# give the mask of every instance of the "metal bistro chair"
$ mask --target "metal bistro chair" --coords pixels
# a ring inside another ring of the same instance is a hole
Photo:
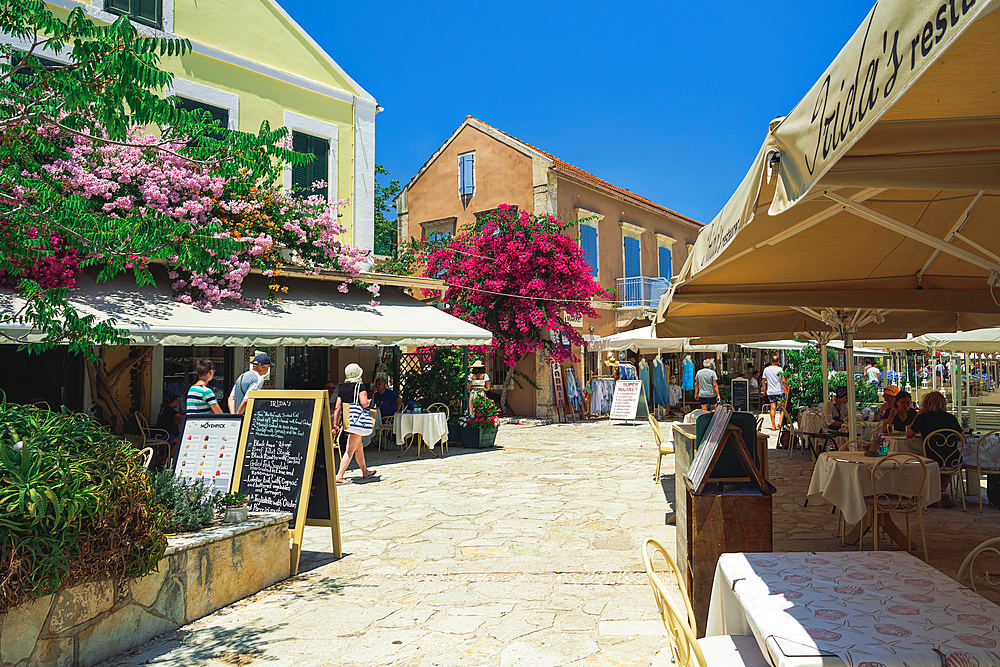
[[[765,667],[769,665],[753,636],[713,636],[696,639],[696,620],[676,563],[659,542],[646,538],[641,548],[644,563],[657,607],[668,634],[674,664],[679,667]],[[685,605],[685,610],[679,609],[667,587],[653,567],[652,558],[655,553],[660,553],[672,571]]]
[[[897,452],[878,459],[872,467],[871,472],[872,496],[864,496],[865,504],[872,512],[873,547],[876,551],[881,551],[881,537],[878,514],[904,514],[905,520],[907,547],[912,545],[909,516],[916,513],[920,526],[925,563],[927,560],[926,537],[920,502],[921,494],[926,482],[927,468],[923,460],[914,454]],[[859,552],[863,547],[864,539],[862,535],[859,539]],[[890,491],[878,490],[888,487]]]
[[[964,434],[951,429],[939,429],[929,434],[923,439],[924,457],[939,461],[941,476],[949,476],[949,490],[955,485],[957,493],[961,496],[963,511],[967,511],[965,494],[962,480],[963,464],[963,454],[965,443]]]
[[[427,410],[429,412],[444,412],[446,416],[446,422],[450,417],[450,410],[446,404],[442,402],[438,402],[430,405]],[[448,435],[446,433],[442,441],[443,445],[443,450],[447,455],[448,451]]]
[[[970,465],[964,465],[968,482],[968,475],[975,469],[977,488],[983,476],[1000,475],[1000,430],[994,430],[983,435],[977,443],[976,464],[974,468]],[[982,489],[978,490],[980,512],[983,511]]]
[[[960,567],[955,579],[960,585],[967,574],[968,574],[971,589],[978,594],[974,569],[976,560],[983,554],[988,551],[1000,557],[1000,536],[986,540],[975,547],[973,549],[964,560]],[[1000,588],[1000,577],[992,578],[989,572],[984,571],[984,578],[987,584],[995,588]]]
[[[383,442],[386,437],[392,438],[394,443],[395,436],[394,425],[394,415],[390,415],[388,416],[382,417],[378,434],[378,441],[377,445],[378,451],[381,451],[383,446]]]
[[[136,455],[142,457],[143,461],[143,467],[148,469],[153,458],[154,452],[152,447],[146,447],[142,449],[137,451],[136,450]]]

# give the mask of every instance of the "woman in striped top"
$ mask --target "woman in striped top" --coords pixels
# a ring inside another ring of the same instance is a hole
[[[188,416],[203,414],[221,414],[222,410],[212,389],[208,387],[207,383],[211,382],[214,376],[214,365],[209,359],[201,359],[195,365],[195,370],[199,380],[188,390],[186,401],[186,412]]]

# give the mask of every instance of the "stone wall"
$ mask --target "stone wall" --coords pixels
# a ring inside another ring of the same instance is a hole
[[[177,628],[288,577],[290,565],[288,527],[291,515],[286,513],[266,514],[252,514],[245,523],[218,526],[201,532],[172,537],[156,571],[125,586],[118,586],[108,581],[82,584],[30,602],[0,617],[0,667],[89,667],[140,644],[155,636]]]

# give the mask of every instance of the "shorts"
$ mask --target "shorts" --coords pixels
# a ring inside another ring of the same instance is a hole
[[[771,404],[775,404],[781,401],[783,394],[767,394],[764,399],[764,403]]]
[[[709,408],[713,408],[718,402],[718,397],[714,395],[709,397],[699,397],[699,402],[701,405],[705,405]]]

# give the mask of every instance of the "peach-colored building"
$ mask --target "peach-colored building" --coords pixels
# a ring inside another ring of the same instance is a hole
[[[537,214],[550,213],[564,222],[581,221],[566,231],[578,239],[601,287],[617,295],[614,310],[605,310],[602,319],[580,321],[579,328],[586,338],[594,338],[646,324],[670,278],[681,268],[702,224],[622,188],[616,186],[469,116],[408,182],[396,199],[400,239],[451,235],[503,203]],[[507,400],[513,410],[523,416],[553,417],[551,369],[539,359],[526,358],[518,368],[543,389],[539,392],[526,384],[524,389],[511,391]],[[578,377],[585,383],[593,373],[602,374],[595,353],[577,354],[583,362],[577,366]],[[491,378],[498,380],[503,367],[489,363]]]

